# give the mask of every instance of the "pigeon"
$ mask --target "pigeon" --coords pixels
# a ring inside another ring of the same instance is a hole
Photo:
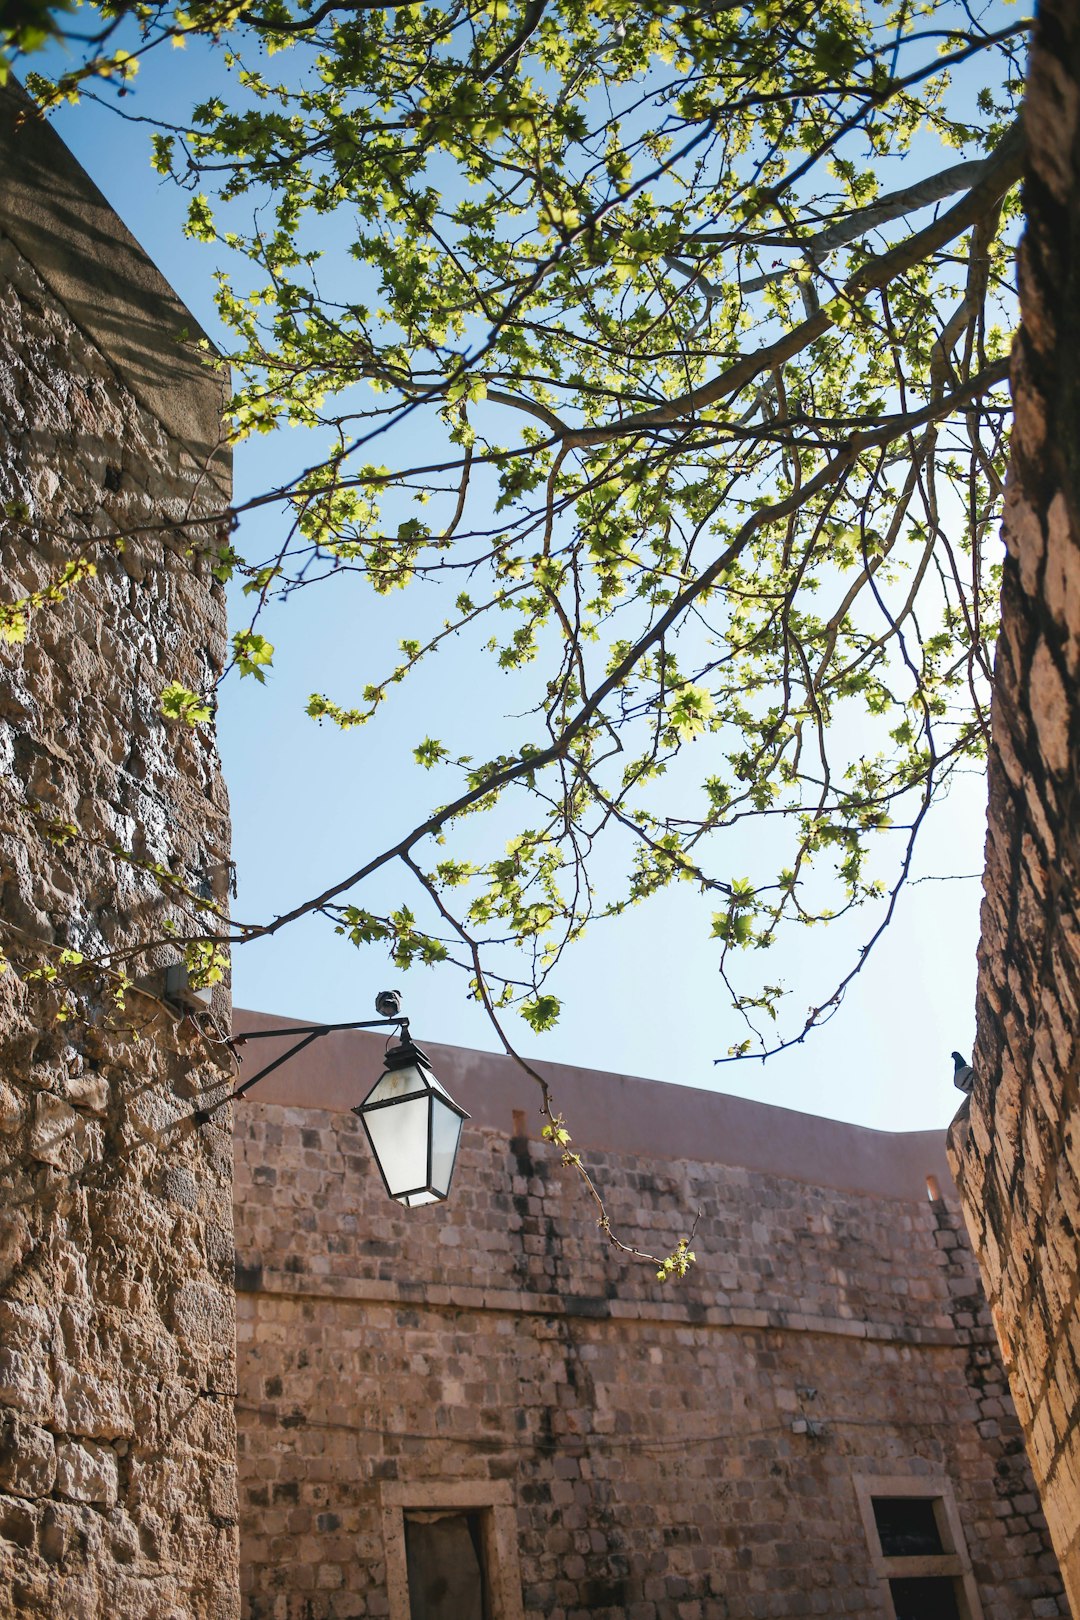
[[[951,1055],[954,1063],[954,1085],[966,1094],[971,1094],[975,1077],[973,1068],[958,1051],[953,1051]]]

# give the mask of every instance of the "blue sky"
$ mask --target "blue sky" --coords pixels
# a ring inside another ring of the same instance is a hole
[[[893,924],[829,1025],[770,1062],[713,1063],[743,1032],[727,1004],[708,936],[708,907],[682,886],[614,922],[597,925],[563,966],[553,987],[564,1003],[563,1019],[552,1034],[537,1038],[516,1018],[508,1021],[524,1054],[715,1089],[890,1130],[944,1127],[960,1099],[951,1084],[950,1049],[969,1051],[972,1038],[980,882],[937,880],[982,871],[986,785],[976,774],[960,780],[926,827],[910,887]],[[431,665],[377,723],[345,735],[309,721],[303,710],[311,691],[325,691],[348,704],[364,682],[385,671],[406,624],[397,600],[376,599],[354,582],[334,581],[335,590],[303,594],[259,625],[278,648],[267,686],[232,680],[221,693],[219,740],[231,795],[240,890],[235,915],[263,921],[339,878],[410,826],[443,795],[411,762],[411,748],[426,734],[440,736],[451,721],[476,736],[475,753],[490,751],[492,694],[468,659]],[[237,1005],[309,1019],[343,1020],[370,1016],[376,990],[399,984],[418,1038],[494,1050],[498,1043],[481,1011],[466,999],[464,977],[445,967],[399,975],[376,946],[360,954],[317,919],[235,953],[234,992]],[[57,116],[57,127],[107,197],[207,330],[218,330],[212,299],[215,251],[183,238],[184,199],[149,167],[149,132],[86,102]],[[793,1027],[847,970],[873,925],[867,913],[844,925],[798,931],[763,964],[792,989],[787,1017]],[[130,114],[178,107],[206,93],[201,57],[178,52],[151,58],[124,104]],[[240,501],[279,480],[282,467],[315,459],[295,431],[240,446],[235,460],[236,494]],[[237,543],[248,556],[270,550],[278,520],[269,514],[245,521]],[[398,903],[408,892],[397,878],[363,904]]]

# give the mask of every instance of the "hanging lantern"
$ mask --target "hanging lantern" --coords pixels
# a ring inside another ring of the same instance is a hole
[[[192,1114],[195,1125],[206,1125],[218,1110],[245,1097],[255,1086],[318,1039],[335,1032],[396,1026],[400,1042],[385,1053],[383,1074],[361,1105],[351,1110],[360,1117],[389,1197],[410,1208],[447,1199],[463,1122],[471,1116],[452,1099],[435,1076],[428,1058],[409,1038],[407,1018],[401,1015],[401,997],[398,991],[382,991],[376,998],[377,1019],[331,1024],[289,1025],[237,1033],[229,1043],[234,1051],[251,1041],[300,1037],[290,1049],[245,1078],[237,1088]],[[168,979],[178,1000],[179,972]]]
[[[385,1070],[362,1104],[352,1109],[360,1118],[389,1196],[409,1209],[448,1198],[463,1121],[471,1116],[452,1099],[435,1076],[427,1056],[404,1034],[401,1043],[388,1049],[385,1058]]]

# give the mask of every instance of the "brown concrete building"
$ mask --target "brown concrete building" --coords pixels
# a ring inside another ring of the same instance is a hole
[[[698,1209],[697,1265],[684,1283],[661,1285],[648,1267],[625,1265],[605,1245],[577,1182],[534,1135],[530,1084],[506,1059],[429,1046],[437,1074],[471,1114],[449,1203],[406,1212],[386,1198],[352,1107],[374,1083],[384,1042],[372,1035],[328,1036],[238,1104],[235,1129],[239,1456],[244,1613],[252,1620],[473,1620],[561,1620],[587,1615],[636,1620],[724,1620],[807,1615],[1011,1620],[1068,1613],[938,1134],[889,1135],[685,1088],[551,1066],[548,1075],[624,1240],[666,1254]],[[240,1012],[236,1028],[270,1027],[272,1020]],[[928,1198],[928,1176],[946,1196]]]

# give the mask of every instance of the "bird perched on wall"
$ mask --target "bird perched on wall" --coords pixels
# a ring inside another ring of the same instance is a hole
[[[951,1055],[954,1063],[954,1085],[968,1096],[972,1092],[974,1079],[974,1071],[970,1063],[957,1051],[953,1051]]]

